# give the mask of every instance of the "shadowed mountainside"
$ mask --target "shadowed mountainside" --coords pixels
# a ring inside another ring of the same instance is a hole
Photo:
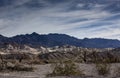
[[[6,43],[15,43],[21,45],[28,45],[32,47],[37,47],[41,46],[50,47],[56,46],[71,45],[80,47],[91,48],[115,48],[120,47],[120,41],[118,40],[108,39],[96,38],[88,39],[90,38],[78,39],[77,38],[64,34],[55,34],[41,35],[34,32],[35,33],[23,35],[19,35],[12,37],[7,38],[9,37],[3,37],[5,36],[0,35],[0,45],[2,45]]]

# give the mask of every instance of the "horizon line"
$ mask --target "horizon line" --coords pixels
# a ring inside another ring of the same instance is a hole
[[[11,38],[16,36],[25,35],[30,35],[35,33],[36,34],[41,35],[45,35],[56,34],[67,35],[71,37],[73,37],[79,39],[106,39],[115,40],[119,40],[120,42],[120,39],[114,39],[110,38],[98,37],[89,37],[79,38],[72,35],[67,34],[63,33],[43,33],[45,34],[41,33],[42,34],[35,32],[30,33],[18,34],[11,36],[6,36],[2,34],[0,34],[0,35],[4,37]]]

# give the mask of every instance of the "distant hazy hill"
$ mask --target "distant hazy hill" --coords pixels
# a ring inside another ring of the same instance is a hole
[[[72,45],[81,47],[96,48],[113,48],[120,47],[120,42],[119,40],[107,39],[98,38],[88,39],[89,38],[82,39],[78,39],[74,37],[68,36],[70,35],[60,34],[52,34],[44,35],[40,35],[34,32],[35,33],[23,35],[18,35],[13,37],[7,38],[9,37],[5,37],[1,35],[0,36],[0,45],[2,45],[6,43],[14,43],[22,45],[20,44],[24,45],[22,44],[28,45],[33,47],[42,46],[50,47],[57,46],[68,45]]]

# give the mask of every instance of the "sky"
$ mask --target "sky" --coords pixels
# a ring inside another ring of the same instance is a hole
[[[20,34],[29,34],[33,32],[36,32],[40,34],[57,33],[67,34],[81,39],[86,37],[89,38],[101,38],[116,39],[120,39],[120,0],[0,0],[0,34],[1,34],[8,37],[14,36]]]

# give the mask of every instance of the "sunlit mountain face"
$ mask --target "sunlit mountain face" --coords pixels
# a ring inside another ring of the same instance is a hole
[[[4,35],[5,36],[13,36],[19,34],[24,34],[29,33],[36,32],[40,34],[53,33],[61,33],[70,35],[74,36],[78,38],[82,38],[86,37],[91,38],[96,38],[100,37],[101,38],[120,39],[120,0],[0,0],[0,34]]]

